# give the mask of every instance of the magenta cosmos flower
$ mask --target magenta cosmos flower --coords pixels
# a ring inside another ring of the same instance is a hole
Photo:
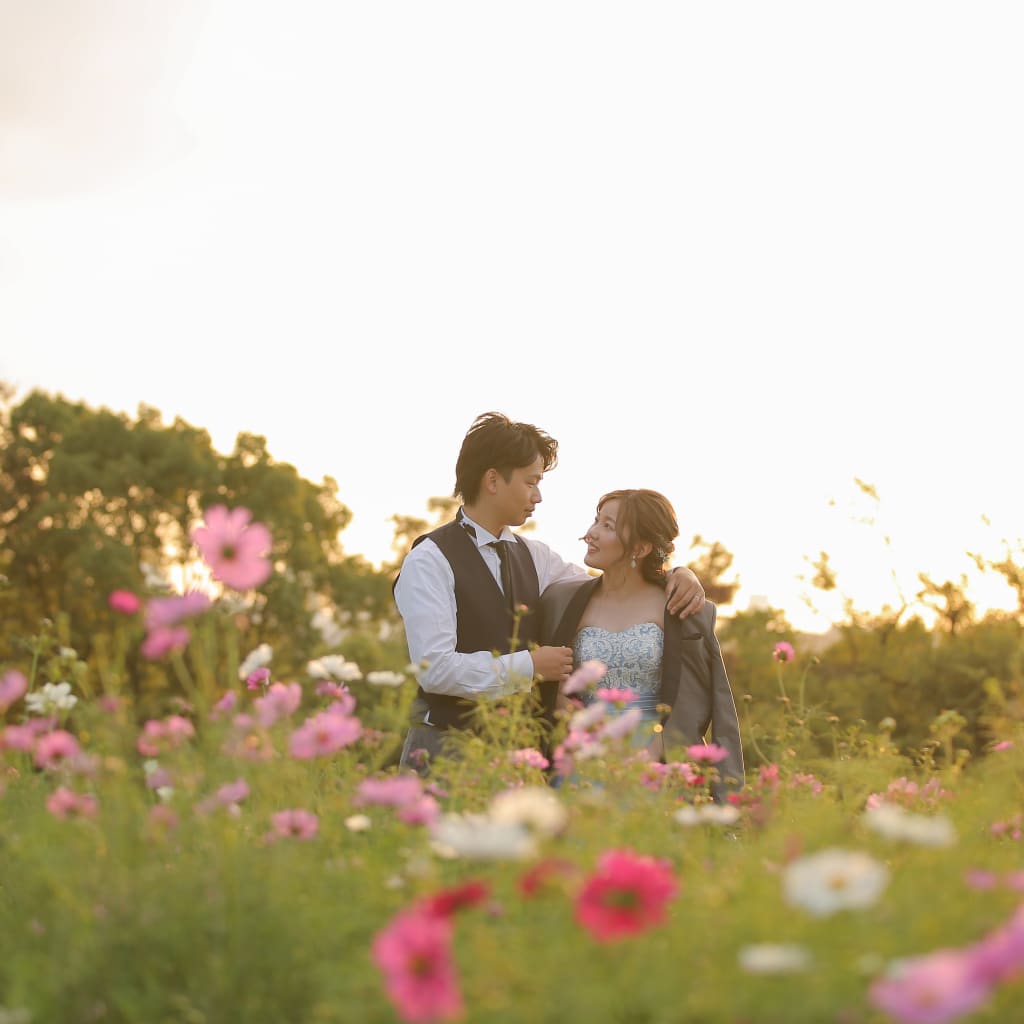
[[[251,512],[242,506],[231,510],[222,505],[215,505],[205,512],[205,525],[194,528],[190,536],[197,546],[215,578],[236,590],[245,590],[259,586],[269,578],[272,568],[268,557],[271,546],[271,534],[265,525],[251,522]]]
[[[139,597],[131,591],[120,589],[111,592],[108,596],[108,606],[114,611],[124,615],[134,615],[139,611],[142,603]]]
[[[453,929],[451,919],[417,908],[398,913],[374,938],[372,952],[374,962],[384,977],[388,996],[402,1020],[422,1024],[460,1017],[464,1010],[452,954]]]
[[[667,902],[677,893],[677,886],[667,862],[626,849],[606,851],[600,858],[597,869],[585,882],[576,900],[576,919],[599,942],[614,941],[637,934],[664,921]]]
[[[786,663],[791,662],[795,659],[795,651],[793,645],[786,641],[782,641],[775,644],[773,651],[773,659],[778,662]]]

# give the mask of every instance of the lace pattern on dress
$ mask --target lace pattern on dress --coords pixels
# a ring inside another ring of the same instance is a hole
[[[662,628],[653,622],[642,622],[621,631],[611,631],[595,626],[584,626],[576,635],[574,646],[574,659],[577,666],[588,660],[598,660],[607,666],[607,672],[599,687],[631,690],[636,697],[628,706],[643,711],[646,717],[655,715],[661,679],[661,669],[664,641]],[[593,693],[579,695],[588,703],[593,700]]]

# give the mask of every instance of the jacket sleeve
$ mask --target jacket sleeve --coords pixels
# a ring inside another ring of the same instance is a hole
[[[745,772],[739,720],[732,690],[714,627],[717,614],[715,609],[710,629],[705,637],[710,663],[712,711],[711,719],[712,742],[728,750],[730,756],[719,765],[720,782],[718,787],[720,795],[741,789],[745,780]]]

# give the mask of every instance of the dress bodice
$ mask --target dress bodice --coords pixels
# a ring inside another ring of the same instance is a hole
[[[598,660],[607,667],[607,672],[598,687],[631,690],[636,698],[628,705],[649,714],[655,711],[660,685],[664,638],[662,628],[654,622],[641,622],[620,631],[612,631],[594,626],[583,627],[575,636],[574,659],[577,666],[588,660]],[[587,703],[592,699],[592,694],[582,694]]]

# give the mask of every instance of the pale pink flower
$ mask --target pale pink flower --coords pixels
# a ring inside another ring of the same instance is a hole
[[[290,756],[301,759],[308,759],[332,754],[356,741],[361,733],[361,725],[358,719],[339,713],[323,711],[308,718],[290,737]]]
[[[301,809],[288,809],[273,814],[271,819],[272,825],[271,831],[268,835],[268,839],[293,838],[301,840],[311,840],[317,835],[319,827],[319,820],[316,814]]]
[[[582,663],[569,677],[560,689],[563,694],[570,695],[583,691],[599,682],[607,674],[607,666],[595,658]]]
[[[34,756],[35,764],[39,767],[47,769],[58,767],[68,761],[72,761],[80,755],[81,749],[75,737],[65,730],[56,730],[40,737],[36,743]]]
[[[781,641],[774,644],[773,655],[773,659],[778,662],[786,663],[791,662],[795,659],[795,651],[793,645],[786,641]]]
[[[424,795],[423,784],[418,775],[400,775],[386,778],[369,778],[362,781],[357,788],[355,799],[357,805],[373,804],[400,807],[416,802]]]
[[[1013,747],[1015,743],[1011,740],[1004,740],[996,743],[991,747],[992,751],[1004,751]]]
[[[164,804],[159,804],[152,807],[148,814],[148,819],[151,826],[164,831],[172,831],[178,827],[179,823],[179,816],[172,808]]]
[[[549,766],[549,760],[539,751],[534,748],[524,748],[509,752],[509,758],[514,765],[523,765],[541,770],[546,770]]]
[[[29,723],[24,725],[8,725],[0,735],[0,749],[9,749],[28,753],[33,750],[38,733]]]
[[[622,739],[631,735],[642,721],[643,715],[639,709],[632,708],[604,722],[599,730],[597,738],[612,740]]]
[[[236,590],[246,590],[259,586],[268,579],[272,571],[272,566],[268,558],[272,544],[271,534],[263,523],[251,523],[251,511],[241,506],[228,511],[224,505],[215,505],[205,512],[205,525],[193,528],[191,536],[215,578]]]
[[[686,750],[687,755],[690,759],[699,763],[710,764],[718,764],[729,757],[729,751],[719,745],[702,743],[689,746]]]
[[[998,882],[997,876],[992,872],[988,870],[977,868],[964,870],[964,883],[971,888],[982,891],[994,889]]]
[[[46,801],[47,810],[57,818],[65,819],[75,817],[81,817],[94,818],[98,812],[98,802],[95,796],[88,794],[78,794],[62,786],[49,796]]]
[[[0,713],[5,712],[7,708],[24,695],[27,690],[27,679],[19,670],[11,669],[0,678]]]
[[[575,912],[576,920],[599,942],[616,941],[637,934],[665,921],[667,903],[674,897],[678,889],[668,861],[638,854],[629,849],[607,851],[601,856],[596,870],[584,883],[577,897]]]
[[[396,816],[406,824],[430,826],[439,820],[441,813],[441,808],[435,797],[425,794],[417,800],[404,804],[397,809]]]
[[[985,936],[966,951],[974,975],[982,982],[989,985],[1001,984],[1016,978],[1024,971],[1024,905],[1020,905],[1008,921]]]
[[[265,728],[269,728],[281,719],[290,715],[296,711],[301,703],[302,691],[300,684],[294,682],[289,684],[275,683],[270,686],[265,696],[256,699],[253,705],[260,723]]]
[[[212,605],[208,595],[200,591],[193,590],[181,595],[152,598],[147,602],[144,619],[146,628],[151,631],[166,627],[175,626],[206,611]]]
[[[142,603],[139,597],[131,591],[120,589],[111,592],[108,596],[108,606],[117,613],[125,615],[134,615],[139,611]]]
[[[143,656],[149,660],[159,660],[171,653],[186,649],[190,640],[190,633],[187,627],[181,626],[172,627],[158,627],[150,631],[142,642],[140,649]]]
[[[418,908],[398,913],[374,938],[372,946],[373,961],[384,976],[387,993],[399,1016],[411,1024],[421,1024],[457,1018],[463,1014],[463,1004],[452,954],[453,927],[450,919]]]
[[[897,962],[889,974],[876,980],[869,989],[870,1003],[902,1024],[944,1024],[974,1011],[987,1001],[992,989],[975,970],[970,956],[963,951],[952,949],[942,949],[926,955]]]
[[[178,748],[195,734],[195,730],[190,720],[178,715],[173,715],[164,720],[151,719],[146,721],[136,743],[136,750],[145,757],[155,757],[166,751]]]
[[[250,796],[250,788],[245,778],[240,778],[234,781],[224,784],[217,790],[215,795],[218,803],[225,806],[239,803]]]
[[[230,690],[225,692],[221,698],[211,707],[211,718],[217,719],[231,713],[237,705],[238,697],[235,691]]]

